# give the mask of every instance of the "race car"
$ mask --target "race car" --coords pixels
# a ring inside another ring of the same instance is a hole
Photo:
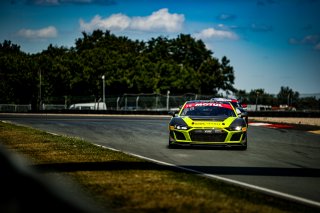
[[[240,116],[238,117],[243,117],[246,121],[248,127],[248,113],[240,103],[237,99],[220,98],[213,98],[210,100],[213,100],[219,102],[230,102],[236,110],[238,115]]]
[[[207,145],[232,147],[236,147],[242,150],[247,150],[247,125],[244,119],[238,116],[236,110],[230,102],[218,102],[211,100],[196,100],[194,101],[186,101],[178,113],[178,114],[171,113],[172,117],[169,123],[169,148],[175,147],[178,145]]]

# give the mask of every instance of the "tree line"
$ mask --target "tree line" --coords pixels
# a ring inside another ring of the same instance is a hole
[[[92,96],[98,98],[102,96],[102,75],[104,78],[106,95],[121,95],[125,93],[147,93],[166,94],[168,90],[175,94],[183,94],[188,93],[219,95],[219,91],[236,94],[240,98],[249,100],[251,96],[256,98],[257,92],[253,90],[249,93],[234,88],[234,69],[230,64],[230,60],[225,56],[220,59],[213,56],[213,52],[207,49],[203,41],[194,38],[187,34],[181,34],[172,39],[160,36],[146,41],[132,40],[123,36],[116,36],[109,31],[96,30],[89,34],[83,31],[82,38],[76,38],[74,47],[69,48],[50,45],[40,53],[31,54],[20,51],[20,46],[7,40],[0,44],[0,103],[31,104],[35,108],[44,101],[42,97],[61,97],[84,96]],[[260,94],[260,99],[267,94],[261,89]],[[293,100],[300,97],[298,93],[291,96]]]
[[[212,52],[206,48],[202,40],[196,40],[189,35],[181,34],[173,39],[162,37],[153,38],[146,42],[136,40],[134,41],[122,36],[116,36],[108,31],[94,30],[91,35],[83,32],[81,38],[76,39],[74,47],[69,48],[50,45],[40,53],[28,54],[21,51],[19,46],[6,40],[0,45],[0,75],[2,80],[0,87],[1,103],[29,103],[36,104],[40,97],[59,96],[83,96],[92,95],[96,97],[101,97],[102,85],[102,76],[105,75],[105,88],[109,95],[117,95],[125,93],[166,93],[168,89],[178,94],[192,92],[202,94],[214,94],[221,90],[234,92],[234,71],[228,58],[224,57],[220,60],[214,57]]]
[[[284,106],[286,110],[294,110],[292,109],[301,110],[320,110],[320,100],[315,97],[307,97],[301,98],[299,92],[293,90],[287,86],[281,86],[279,93],[275,95],[266,93],[263,89],[253,89],[248,93],[244,90],[237,90],[234,95],[243,103],[255,104],[272,106],[276,106],[278,107],[282,105]]]

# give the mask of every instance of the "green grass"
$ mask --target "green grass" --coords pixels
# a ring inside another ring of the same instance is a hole
[[[34,129],[0,122],[0,143],[10,150],[21,154],[29,160],[29,165],[39,170],[40,173],[49,173],[64,175],[69,177],[91,196],[98,204],[107,209],[112,209],[118,212],[173,212],[177,213],[184,212],[263,212],[319,212],[319,210],[306,206],[248,190],[240,187],[234,186],[215,180],[206,178],[193,173],[184,171],[170,167],[156,164],[118,152],[99,147],[80,139],[53,135]]]

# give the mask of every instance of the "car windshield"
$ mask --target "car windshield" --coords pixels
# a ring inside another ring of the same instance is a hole
[[[232,105],[236,108],[241,107],[241,105],[237,102],[231,102]]]
[[[191,103],[186,103],[180,115],[183,116],[219,116],[232,117],[236,117],[236,115],[233,109],[230,104],[217,103],[205,102],[195,102]]]

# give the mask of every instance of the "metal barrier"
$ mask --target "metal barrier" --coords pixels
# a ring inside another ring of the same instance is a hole
[[[31,110],[31,104],[27,105],[23,105],[7,104],[0,104],[0,112],[27,112]]]
[[[107,97],[106,100],[107,110],[128,111],[139,111],[143,110],[158,111],[176,109],[183,105],[185,101],[200,99],[209,99],[212,97],[206,96],[202,96],[195,94],[189,94],[181,96],[170,96],[170,92],[166,95],[156,94],[124,94],[123,96],[113,97]]]
[[[65,105],[59,104],[61,105],[55,104],[43,104],[42,106],[42,110],[60,110],[67,109],[67,106]]]
[[[213,97],[209,95],[201,95],[193,93],[187,93],[183,95],[170,95],[169,91],[165,95],[153,93],[149,94],[144,93],[138,94],[124,94],[120,96],[113,96],[109,95],[105,97],[106,109],[108,112],[112,111],[115,113],[130,112],[146,112],[175,111],[185,103],[185,101],[196,100],[208,100]],[[61,97],[48,97],[42,100],[43,104],[36,106],[27,105],[7,104],[0,104],[0,112],[23,112],[34,111],[32,112],[41,111],[55,111],[66,112],[70,110],[70,106],[74,104],[94,103],[101,102],[101,98],[93,96],[65,96]],[[306,112],[315,111],[320,112],[317,104],[320,101],[315,99],[312,105],[304,104],[302,109],[296,109],[292,107],[281,108],[281,104],[278,108],[270,105],[262,105],[263,102],[256,102],[252,104],[247,103],[247,111],[254,116],[257,111],[262,111],[258,114],[269,111],[308,111]],[[280,113],[281,116],[286,113]],[[316,107],[309,107],[309,105]],[[94,109],[90,110],[94,112]]]

